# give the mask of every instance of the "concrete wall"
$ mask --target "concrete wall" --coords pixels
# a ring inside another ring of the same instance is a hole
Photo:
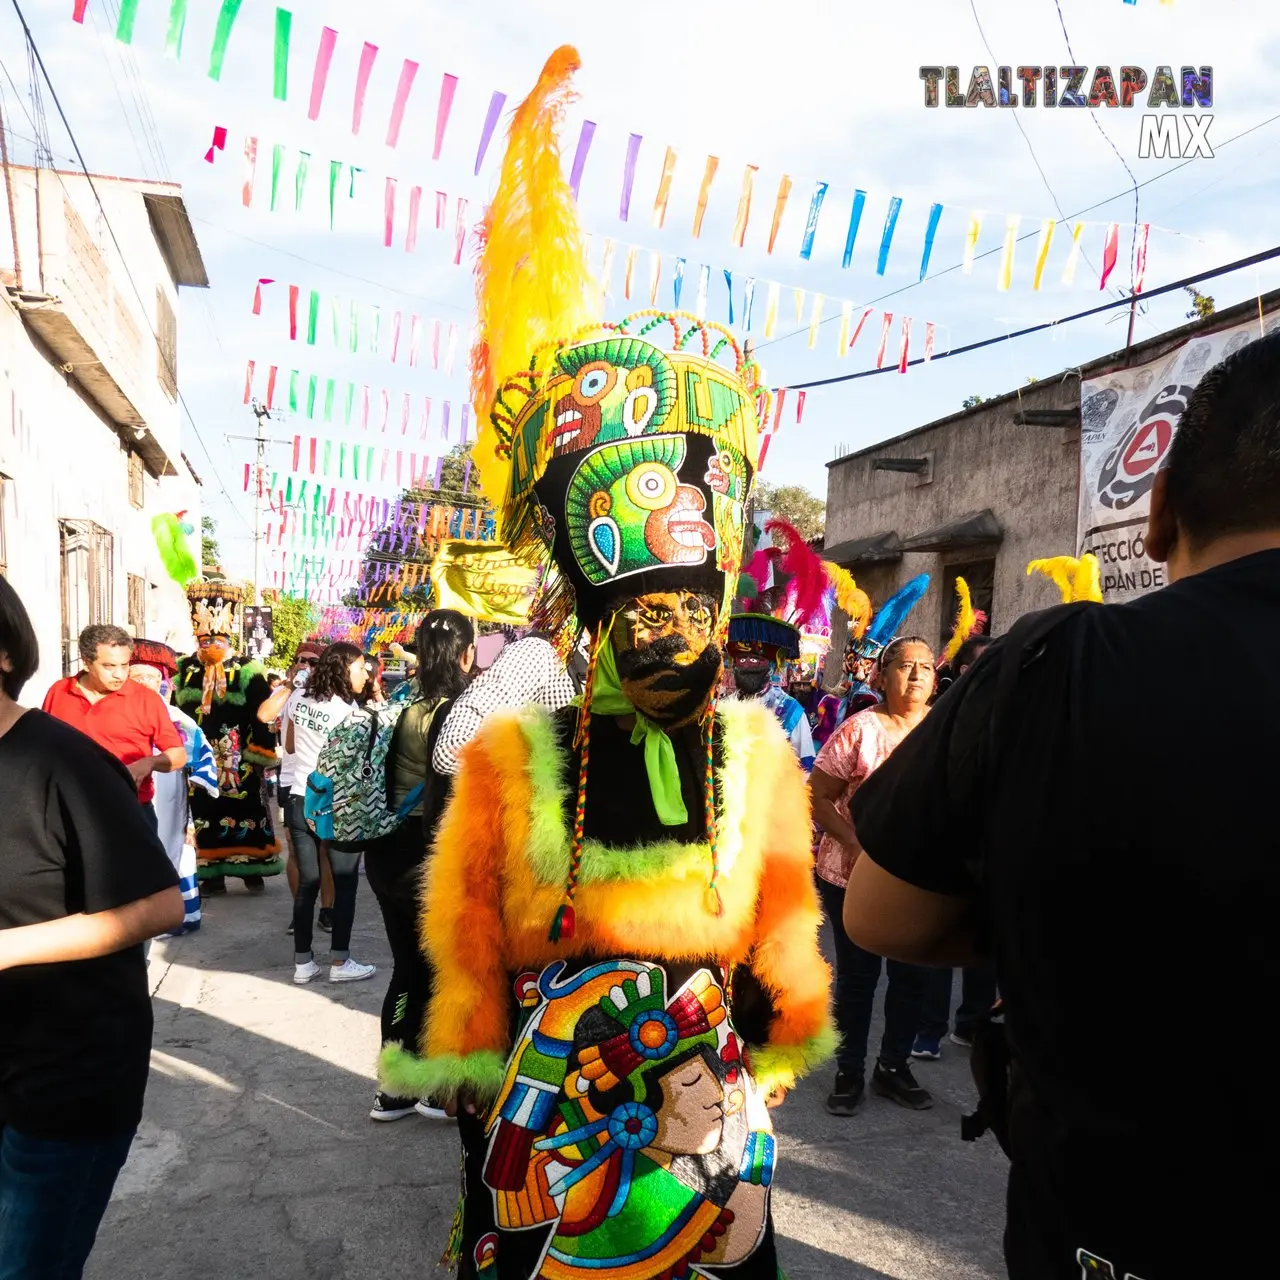
[[[146,582],[146,633],[185,650],[193,644],[184,592],[165,575],[149,526],[155,513],[185,509],[196,531],[193,548],[198,556],[200,516],[199,488],[182,465],[179,477],[161,480],[145,476],[143,510],[129,503],[127,451],[119,435],[77,386],[51,362],[0,290],[0,474],[5,477],[3,510],[9,578],[33,618],[40,645],[40,668],[23,695],[25,703],[38,705],[50,684],[62,675],[62,609],[60,519],[89,519],[113,534],[113,588],[110,622],[127,624],[127,574],[137,574]]]
[[[921,571],[931,574],[930,590],[911,616],[909,628],[935,641],[949,626],[955,601],[942,601],[942,578],[945,565],[995,557],[993,633],[1003,633],[1020,614],[1058,602],[1057,590],[1043,577],[1027,578],[1024,567],[1033,558],[1074,552],[1079,461],[1079,429],[1015,425],[1014,415],[1023,409],[1079,409],[1079,381],[1072,376],[1029,385],[1021,392],[829,464],[825,546],[892,531],[902,540],[989,507],[1005,529],[998,548],[906,554],[898,564],[850,568],[875,605]],[[928,457],[931,466],[925,476],[873,470],[875,458]],[[834,631],[829,682],[842,654],[846,623],[842,617]]]

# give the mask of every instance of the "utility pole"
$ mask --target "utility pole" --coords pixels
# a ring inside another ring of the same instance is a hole
[[[260,598],[260,586],[263,574],[263,518],[265,482],[264,465],[266,439],[264,425],[271,415],[268,409],[255,399],[251,407],[257,422],[255,439],[256,451],[254,545],[254,579],[255,605]]]

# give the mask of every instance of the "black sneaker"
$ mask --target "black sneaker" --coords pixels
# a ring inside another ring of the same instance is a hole
[[[872,1088],[878,1094],[888,1098],[909,1109],[922,1110],[932,1108],[933,1098],[915,1079],[909,1067],[905,1065],[891,1068],[878,1061],[872,1075]]]
[[[265,884],[262,877],[258,876],[246,877],[244,881],[246,889],[251,893],[259,893],[265,891]]]
[[[967,1026],[962,1028],[958,1026],[951,1033],[949,1038],[954,1044],[969,1048],[973,1048],[974,1036],[972,1028]]]
[[[202,898],[217,895],[225,895],[227,891],[225,877],[218,876],[200,880],[198,882],[199,891]]]
[[[325,908],[321,907],[318,913],[318,927],[325,932],[332,932],[333,927],[332,912],[332,908]]]
[[[865,1098],[865,1082],[862,1076],[853,1076],[841,1071],[837,1073],[833,1090],[827,1099],[825,1104],[827,1112],[835,1116],[852,1116]]]
[[[290,936],[294,935],[294,924],[291,918],[286,929],[286,934]]]
[[[411,1098],[397,1097],[380,1091],[375,1094],[374,1102],[369,1114],[372,1120],[386,1122],[397,1120],[415,1114],[415,1100]]]

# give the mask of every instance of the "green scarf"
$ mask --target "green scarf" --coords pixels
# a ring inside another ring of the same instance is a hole
[[[596,658],[594,683],[591,693],[591,712],[616,717],[635,716],[635,724],[630,737],[633,746],[643,740],[645,761],[652,798],[659,821],[665,826],[678,826],[688,821],[688,813],[682,797],[680,779],[673,745],[666,731],[649,720],[628,701],[622,690],[610,637],[606,634],[599,639],[600,650]],[[581,697],[575,702],[581,706]]]

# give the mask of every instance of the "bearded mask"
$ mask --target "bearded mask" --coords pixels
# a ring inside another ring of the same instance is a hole
[[[722,657],[715,640],[717,606],[711,596],[685,591],[646,593],[625,604],[615,617],[611,637],[621,690],[629,703],[650,722],[668,730],[697,722],[706,710],[721,677]]]

